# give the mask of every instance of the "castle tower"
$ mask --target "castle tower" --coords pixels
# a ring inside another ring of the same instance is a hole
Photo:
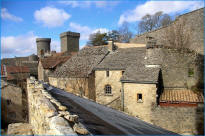
[[[61,42],[61,52],[75,52],[79,51],[79,43],[80,33],[78,33],[67,31],[69,32],[65,32],[60,34]]]
[[[40,57],[44,56],[45,53],[49,53],[50,51],[50,46],[51,38],[38,38],[36,39],[37,47],[37,56]]]

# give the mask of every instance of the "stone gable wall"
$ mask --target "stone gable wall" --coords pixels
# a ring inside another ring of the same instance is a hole
[[[95,71],[95,78],[96,96],[96,101],[97,103],[105,105],[111,107],[115,109],[119,109],[120,105],[121,104],[117,98],[121,96],[121,84],[120,79],[122,76],[122,71],[109,71],[109,77],[106,77],[106,71]],[[111,86],[112,90],[112,94],[110,95],[106,95],[105,92],[105,85],[106,85],[109,84]],[[116,98],[118,102],[113,102],[113,100],[116,100]]]
[[[124,111],[128,113],[128,114],[139,118],[145,121],[150,123],[151,121],[151,117],[150,119],[151,113],[152,106],[156,105],[156,93],[157,91],[156,84],[144,84],[128,83],[124,83]],[[142,102],[138,102],[137,99],[137,94],[140,94],[138,93],[142,94]]]

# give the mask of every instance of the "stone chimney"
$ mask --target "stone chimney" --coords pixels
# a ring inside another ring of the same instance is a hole
[[[149,48],[154,48],[156,46],[157,40],[153,38],[148,37],[150,38],[146,39],[146,46],[147,50]]]
[[[80,33],[73,32],[67,31],[69,32],[64,32],[60,34],[61,44],[61,52],[70,52],[68,53],[74,52],[78,52],[79,50],[79,43]]]
[[[108,45],[112,48],[110,49],[114,52],[117,48],[118,47],[114,44],[114,40],[112,39],[111,38],[108,42]]]
[[[37,47],[37,55],[38,57],[42,57],[45,55],[43,54],[50,53],[50,46],[51,38],[38,38],[36,39]]]

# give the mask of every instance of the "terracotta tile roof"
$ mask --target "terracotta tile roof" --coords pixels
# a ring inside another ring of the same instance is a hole
[[[6,76],[7,80],[22,79],[27,79],[25,78],[29,77],[30,73],[30,71],[28,67],[24,66],[5,66],[1,65],[1,77],[2,75]],[[22,74],[19,74],[20,73]]]
[[[18,73],[29,73],[30,71],[28,67],[24,66],[6,66],[6,70],[7,74]]]
[[[189,103],[202,103],[204,102],[204,98],[202,93],[198,94],[193,92],[194,91],[188,90],[182,90],[178,89],[180,90],[164,90],[164,91],[161,96],[160,98],[160,102],[166,102],[175,103],[179,102],[182,103],[180,102]]]
[[[40,60],[42,65],[44,69],[49,69],[54,68],[59,65],[66,62],[69,58],[71,58],[72,55],[76,54],[76,52],[69,53],[69,55],[67,52],[64,52],[60,53],[56,53],[52,56],[45,58],[44,58]]]

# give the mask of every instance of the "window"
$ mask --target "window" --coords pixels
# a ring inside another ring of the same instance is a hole
[[[193,77],[194,75],[194,69],[192,68],[188,68],[188,77]]]
[[[106,85],[105,88],[105,94],[107,95],[111,95],[112,93],[112,89],[110,85]]]
[[[106,71],[106,77],[109,77],[109,71]]]
[[[122,71],[122,75],[123,75],[125,71]]]
[[[7,101],[7,105],[10,105],[11,104],[11,100],[5,100]]]
[[[138,93],[137,96],[137,102],[143,102],[142,99],[142,94]]]

